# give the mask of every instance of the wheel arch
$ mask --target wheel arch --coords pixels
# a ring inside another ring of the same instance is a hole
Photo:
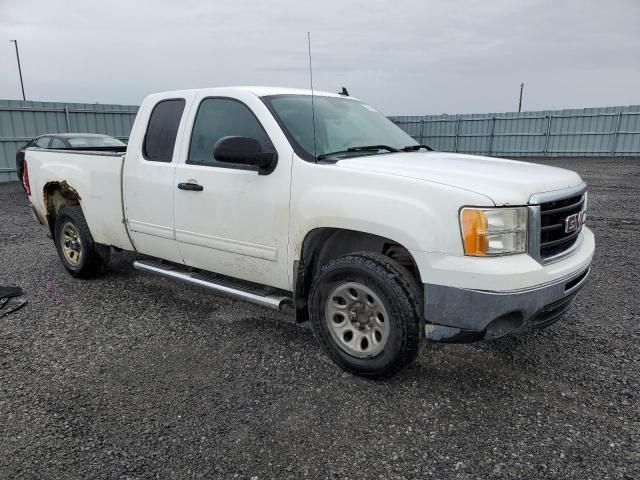
[[[389,257],[408,270],[417,282],[421,283],[420,274],[415,260],[408,249],[398,242],[392,239],[367,232],[333,227],[319,227],[308,232],[302,241],[299,259],[294,261],[293,278],[293,284],[296,319],[299,323],[309,320],[308,307],[308,299],[312,282],[319,268],[333,259],[350,253],[363,252],[379,253]]]
[[[53,235],[56,218],[63,207],[79,205],[82,209],[82,203],[81,198],[76,189],[75,189],[65,181],[51,181],[46,183],[43,189],[43,204],[45,209],[47,224],[52,235]]]

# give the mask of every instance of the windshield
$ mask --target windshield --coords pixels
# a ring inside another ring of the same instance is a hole
[[[359,101],[346,98],[319,96],[313,98],[315,114],[315,149],[314,145],[314,130],[311,99],[311,95],[276,95],[262,98],[275,116],[299,155],[308,160],[314,160],[318,157],[337,152],[336,155],[351,155],[376,154],[377,150],[347,152],[348,148],[383,145],[398,149],[417,144],[414,139],[373,108]]]
[[[109,137],[71,137],[66,139],[72,147],[117,147],[126,146],[123,142],[115,138]]]

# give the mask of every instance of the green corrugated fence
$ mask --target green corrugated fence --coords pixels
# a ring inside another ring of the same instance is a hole
[[[35,137],[43,134],[54,133],[102,133],[126,140],[129,136],[138,106],[124,105],[90,104],[28,101],[0,100],[0,182],[13,180],[17,179],[15,172],[15,158],[16,150]]]
[[[389,118],[421,143],[429,145],[438,150],[482,155],[515,157],[522,156],[532,157],[563,156],[640,156],[640,105],[630,106],[510,113],[501,113],[458,115],[396,116]]]

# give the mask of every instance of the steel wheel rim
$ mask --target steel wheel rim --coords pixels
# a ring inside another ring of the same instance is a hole
[[[74,224],[70,222],[66,222],[61,229],[60,242],[65,259],[73,266],[78,266],[82,259],[83,253],[82,244],[79,232]]]
[[[390,320],[385,307],[379,296],[369,288],[357,282],[349,282],[341,284],[334,288],[327,298],[325,309],[325,318],[328,329],[333,339],[340,349],[349,355],[359,358],[366,358],[375,356],[382,352],[389,338]]]

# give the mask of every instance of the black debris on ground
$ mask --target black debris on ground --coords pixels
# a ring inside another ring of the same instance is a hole
[[[4,316],[22,307],[27,303],[22,290],[20,287],[10,286],[0,286],[0,319]]]
[[[321,353],[307,325],[296,325],[291,317],[132,270],[133,253],[115,254],[108,274],[94,281],[76,280],[65,273],[44,228],[35,223],[18,183],[0,184],[0,285],[21,285],[29,295],[29,304],[0,321],[0,478],[339,478],[343,479],[448,478],[512,478],[640,479],[640,285],[640,159],[557,159],[543,162],[575,169],[590,183],[588,223],[597,236],[597,249],[592,276],[570,313],[559,323],[545,331],[480,344],[428,346],[415,364],[387,382],[369,381],[343,373]]]

